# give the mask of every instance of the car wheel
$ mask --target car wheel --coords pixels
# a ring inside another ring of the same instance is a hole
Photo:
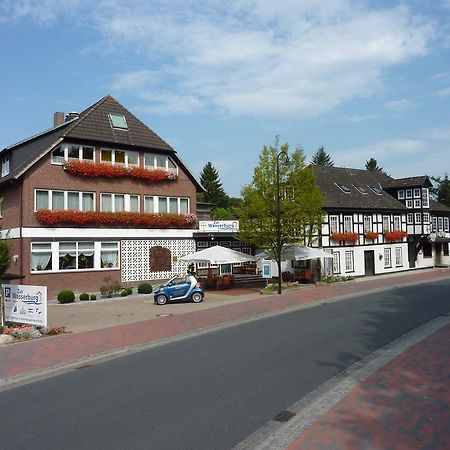
[[[164,295],[158,295],[156,298],[156,303],[159,305],[165,305],[167,302],[167,297]]]
[[[195,293],[194,292],[192,296],[192,300],[195,304],[196,303],[202,302],[203,298],[201,294],[202,293],[196,292]]]

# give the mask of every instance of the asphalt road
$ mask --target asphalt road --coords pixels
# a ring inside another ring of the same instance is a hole
[[[0,393],[0,448],[28,450],[32,448],[100,450],[129,449],[230,449],[280,412],[328,379],[364,356],[408,331],[450,310],[449,290],[450,282],[446,280],[405,288],[399,288],[264,319],[153,348]]]

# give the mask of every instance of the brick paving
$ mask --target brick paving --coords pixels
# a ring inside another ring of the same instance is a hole
[[[450,325],[447,325],[427,338],[410,348],[365,380],[308,428],[289,446],[287,450],[319,450],[323,449],[344,450],[362,449],[379,450],[397,450],[420,449],[437,450],[450,449],[450,354],[448,350],[450,341]]]
[[[351,282],[320,286],[284,292],[282,295],[260,295],[252,300],[240,301],[235,297],[230,304],[169,317],[153,319],[109,328],[45,338],[29,342],[24,342],[0,347],[0,378],[12,377],[26,374],[84,358],[133,346],[154,343],[166,338],[178,336],[194,331],[247,319],[260,315],[283,311],[309,304],[332,300],[344,296],[373,290],[441,279],[450,278],[450,270],[440,269],[430,271],[416,271],[394,276],[375,277]]]

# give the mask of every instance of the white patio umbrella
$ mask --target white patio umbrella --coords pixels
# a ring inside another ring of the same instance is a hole
[[[304,246],[297,244],[293,244],[291,245],[285,245],[282,250],[281,256],[283,260],[306,260],[320,258],[333,258],[332,254],[324,251],[322,249]],[[271,251],[267,250],[256,255],[257,258],[261,259],[265,259],[270,258]]]
[[[255,261],[258,259],[251,255],[233,250],[228,248],[217,245],[194,253],[189,255],[182,256],[180,260],[187,263],[197,263],[222,264],[239,263],[249,261]]]

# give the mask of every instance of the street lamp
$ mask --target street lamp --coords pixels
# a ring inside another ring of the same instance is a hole
[[[281,229],[281,222],[280,199],[280,156],[283,155],[284,157],[284,163],[282,163],[286,165],[290,163],[288,153],[282,150],[276,155],[276,185],[277,189],[276,200],[276,251],[278,271],[278,294],[281,294],[282,277],[281,270],[281,256],[283,244],[282,240]]]

